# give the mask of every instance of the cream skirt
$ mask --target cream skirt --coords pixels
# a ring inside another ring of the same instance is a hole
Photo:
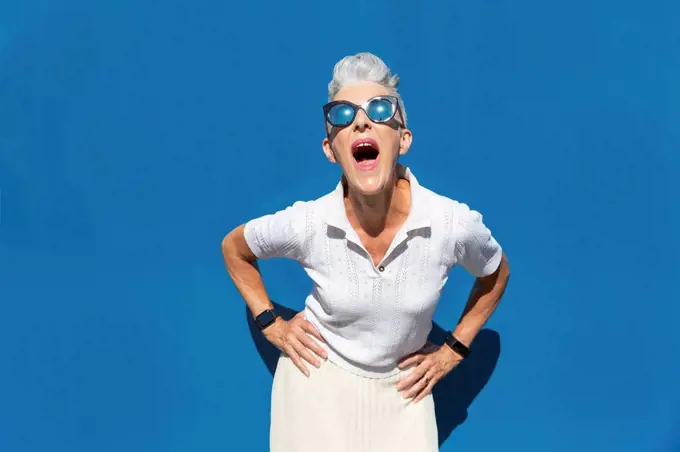
[[[366,378],[349,372],[328,361],[323,361],[319,369],[307,364],[311,377],[305,377],[288,356],[283,353],[278,362],[272,389],[270,452],[438,452],[438,435],[432,394],[417,403],[405,399],[396,389],[397,382],[407,374],[408,370],[393,376],[380,379]]]

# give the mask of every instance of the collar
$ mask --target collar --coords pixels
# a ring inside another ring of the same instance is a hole
[[[428,200],[424,189],[418,182],[416,178],[408,167],[398,164],[397,167],[397,174],[399,178],[404,178],[410,182],[411,204],[411,209],[405,222],[401,229],[401,233],[405,234],[416,229],[426,228],[431,225],[431,219],[429,210],[427,204]],[[348,238],[356,234],[347,217],[344,204],[344,188],[341,180],[333,192],[330,193],[330,204],[327,212],[325,221],[328,225],[344,231]]]

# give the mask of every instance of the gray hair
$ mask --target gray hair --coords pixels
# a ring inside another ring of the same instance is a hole
[[[370,53],[363,52],[355,55],[346,56],[336,63],[333,72],[333,79],[328,85],[328,98],[331,102],[341,89],[350,84],[364,81],[377,83],[387,88],[391,94],[397,97],[399,101],[403,122],[406,126],[406,113],[404,104],[397,89],[400,81],[398,74],[392,74],[388,66],[378,57]]]

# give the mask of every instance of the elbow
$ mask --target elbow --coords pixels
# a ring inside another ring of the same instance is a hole
[[[499,298],[503,296],[508,285],[510,277],[510,268],[509,263],[505,254],[503,254],[499,268],[497,272],[497,276],[495,284],[495,289],[500,293]]]
[[[508,260],[506,254],[503,252],[501,260],[499,267],[497,271],[497,279],[501,284],[504,288],[507,284],[509,280],[510,276],[510,268]]]
[[[499,263],[495,271],[487,276],[477,278],[477,284],[489,291],[497,290],[504,291],[504,290],[508,283],[510,275],[510,267],[505,253],[503,253]]]
[[[221,242],[221,251],[224,258],[227,263],[237,261],[243,261],[252,262],[256,260],[256,258],[246,242],[244,234],[244,226],[242,225],[237,227],[224,236]]]
[[[226,256],[233,247],[233,231],[230,232],[224,236],[221,242],[221,249],[222,253],[226,258]]]
[[[224,236],[221,242],[221,250],[224,264],[228,272],[231,274],[233,273],[235,268],[238,268],[240,258],[239,257],[238,249],[234,235],[233,231]]]
[[[238,255],[239,250],[237,236],[237,227],[224,236],[221,242],[221,251],[225,261]]]

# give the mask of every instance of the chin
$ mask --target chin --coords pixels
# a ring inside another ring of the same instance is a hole
[[[348,182],[357,193],[366,196],[375,195],[380,193],[385,190],[386,186],[389,181],[389,174],[384,174],[385,171],[380,171],[373,174],[364,174],[360,171],[354,171],[352,175],[348,178]]]

